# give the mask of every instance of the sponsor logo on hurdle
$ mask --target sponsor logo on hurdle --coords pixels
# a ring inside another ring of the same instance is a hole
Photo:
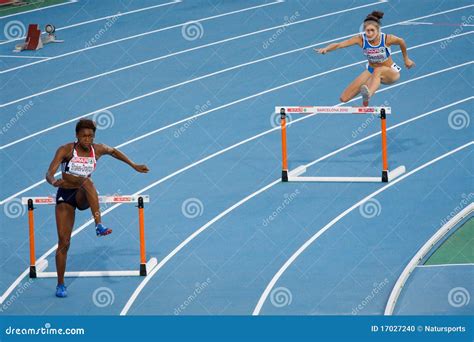
[[[34,199],[34,201],[33,202],[37,204],[50,204],[54,202],[54,198],[52,197],[49,197],[45,198],[38,198]]]
[[[358,107],[357,110],[358,113],[372,113],[376,112],[376,109],[375,108],[367,107]]]
[[[132,201],[132,197],[124,196],[115,196],[111,199],[115,202],[130,202]]]
[[[304,108],[300,107],[296,108],[287,108],[287,112],[290,113],[303,112],[305,111]]]

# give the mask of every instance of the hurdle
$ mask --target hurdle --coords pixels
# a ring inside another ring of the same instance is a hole
[[[148,195],[114,195],[110,196],[99,196],[99,203],[136,203],[138,208],[140,256],[140,265],[138,270],[115,270],[93,271],[79,271],[65,272],[65,277],[119,277],[146,276],[152,269],[156,267],[158,263],[156,258],[151,258],[146,262],[145,235],[144,210],[144,203],[149,203],[150,200]],[[23,205],[27,205],[28,209],[29,239],[29,255],[30,261],[29,278],[52,278],[57,276],[57,272],[44,272],[48,265],[48,261],[44,259],[37,261],[35,253],[35,232],[34,215],[35,205],[54,205],[56,202],[55,198],[51,196],[45,197],[22,197],[21,201]]]
[[[407,171],[404,165],[400,166],[391,171],[389,170],[388,161],[386,123],[387,115],[391,115],[391,107],[350,107],[310,106],[277,106],[275,109],[275,114],[280,114],[281,129],[282,163],[282,182],[367,182],[371,183],[378,182],[388,182],[398,177]],[[379,115],[381,120],[382,170],[381,177],[312,177],[302,176],[307,170],[307,165],[300,165],[290,172],[288,168],[287,143],[287,114],[364,114]]]
[[[62,43],[65,41],[56,39],[55,32],[55,27],[51,24],[47,24],[45,27],[45,31],[48,35],[44,37],[41,36],[42,32],[38,24],[29,24],[26,38],[24,42],[15,46],[14,52],[20,52],[26,50],[38,50],[43,48],[45,44],[54,43]]]

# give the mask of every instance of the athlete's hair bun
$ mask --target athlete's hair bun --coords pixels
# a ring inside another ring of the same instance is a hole
[[[380,24],[380,20],[383,18],[384,14],[383,12],[379,11],[374,11],[368,15],[364,21],[374,21]]]

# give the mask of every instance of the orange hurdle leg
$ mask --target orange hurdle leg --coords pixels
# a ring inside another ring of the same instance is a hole
[[[381,127],[382,149],[382,182],[388,182],[388,174],[389,170],[388,167],[387,146],[386,122],[386,116],[385,109],[381,109]]]
[[[35,247],[34,224],[34,213],[33,200],[29,198],[28,203],[28,210],[29,232],[29,241],[30,263],[30,268],[29,277],[32,278],[37,278],[36,269]]]
[[[287,151],[287,146],[286,125],[286,115],[285,110],[283,107],[280,112],[281,116],[281,123],[282,145],[282,182],[287,182],[288,180],[288,172]]]
[[[144,208],[143,197],[139,197],[138,199],[138,203],[139,225],[139,229],[140,251],[140,274],[141,276],[145,276],[147,275],[146,264],[146,255],[145,242],[144,219]]]

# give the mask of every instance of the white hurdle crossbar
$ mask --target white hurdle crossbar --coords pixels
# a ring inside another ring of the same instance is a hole
[[[136,276],[146,276],[152,269],[156,267],[158,263],[156,258],[151,258],[146,262],[145,236],[144,217],[144,203],[149,203],[150,200],[148,195],[113,195],[109,196],[99,196],[99,203],[136,203],[138,208],[139,224],[140,258],[140,265],[139,269],[133,270],[114,270],[92,271],[79,271],[65,272],[65,277],[105,277]],[[56,272],[44,272],[48,265],[48,261],[45,259],[36,260],[35,251],[34,210],[36,205],[51,205],[56,203],[55,197],[50,196],[44,197],[21,197],[22,204],[29,206],[28,207],[29,237],[30,268],[29,273],[29,278],[50,278],[58,276]]]
[[[275,114],[280,114],[281,122],[282,152],[282,182],[376,182],[388,182],[398,177],[407,171],[404,165],[400,166],[391,171],[388,166],[386,128],[386,115],[391,114],[391,107],[350,107],[310,106],[279,106],[275,107]],[[302,165],[291,171],[288,170],[287,143],[287,138],[286,127],[287,129],[286,116],[290,114],[364,114],[379,115],[381,122],[382,154],[382,173],[381,177],[306,177],[300,176],[306,172],[306,166]]]

